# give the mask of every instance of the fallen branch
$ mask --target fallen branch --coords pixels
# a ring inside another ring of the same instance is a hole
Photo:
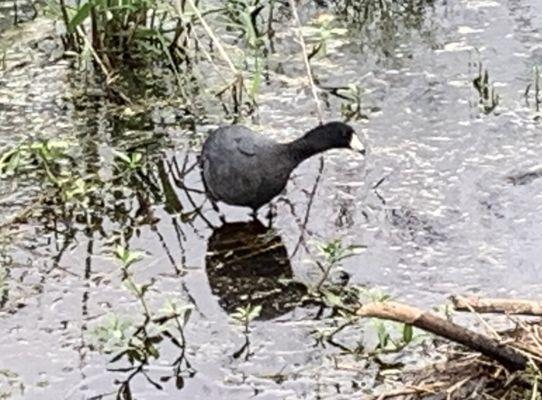
[[[466,346],[481,353],[486,356],[500,363],[508,369],[512,371],[521,370],[525,369],[527,362],[527,358],[511,347],[501,343],[494,339],[462,327],[431,312],[427,312],[410,306],[394,302],[376,302],[364,305],[357,310],[356,314],[365,317],[372,317],[396,321],[408,324]]]
[[[466,297],[462,296],[451,296],[450,299],[455,310],[462,311],[473,311],[480,313],[493,313],[514,314],[518,314],[536,316],[542,316],[542,303],[536,301],[516,299],[492,298],[481,298],[474,296],[470,296]]]

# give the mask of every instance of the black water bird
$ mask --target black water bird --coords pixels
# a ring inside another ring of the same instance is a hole
[[[365,148],[352,128],[348,125],[341,122],[331,122],[312,129],[296,140],[285,143],[279,143],[261,134],[257,134],[243,126],[237,125],[221,127],[211,133],[203,145],[200,160],[205,188],[207,193],[212,200],[219,201],[232,205],[250,207],[255,212],[262,206],[270,201],[284,189],[291,173],[302,161],[316,154],[335,148],[350,148],[365,155]]]

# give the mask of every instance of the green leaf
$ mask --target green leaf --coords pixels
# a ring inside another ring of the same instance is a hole
[[[333,307],[338,306],[343,306],[343,303],[341,297],[331,292],[326,290],[327,291],[323,291],[326,301],[328,305]]]
[[[67,29],[70,34],[74,32],[78,26],[82,24],[89,16],[92,9],[94,5],[93,2],[89,1],[81,6],[76,13],[69,22]]]
[[[114,149],[112,151],[115,156],[123,161],[128,164],[130,164],[131,160],[129,156],[121,152]]]
[[[3,170],[9,162],[13,155],[19,152],[19,148],[15,148],[15,149],[10,150],[3,154],[0,158],[0,172],[4,171]]]
[[[21,156],[19,151],[16,151],[10,158],[6,168],[6,172],[10,172],[12,173],[16,171],[20,163]],[[0,163],[0,172],[1,172],[3,168],[1,167],[3,167]]]
[[[135,153],[133,153],[131,159],[132,157],[132,164],[134,164],[134,165],[140,162],[142,158],[142,154],[137,152]]]
[[[124,261],[125,255],[125,251],[126,251],[124,247],[120,244],[116,246],[115,251],[115,256],[119,259],[123,261]]]
[[[123,260],[126,267],[127,267],[136,262],[139,261],[144,258],[144,253],[139,251],[133,251],[127,250],[126,256],[124,260]]]
[[[256,305],[258,306],[251,307],[247,317],[248,320],[251,321],[260,316],[261,311],[262,307],[261,305]]]

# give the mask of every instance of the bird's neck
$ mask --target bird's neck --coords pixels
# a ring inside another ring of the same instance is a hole
[[[323,128],[317,127],[307,133],[303,136],[291,142],[286,145],[288,148],[290,153],[293,154],[296,165],[316,154],[323,152],[331,148],[330,144],[324,141],[320,140],[314,140],[315,136],[319,134],[318,130]]]

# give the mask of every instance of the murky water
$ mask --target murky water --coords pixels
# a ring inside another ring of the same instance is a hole
[[[13,399],[113,399],[132,373],[126,360],[109,364],[111,356],[97,352],[94,331],[113,314],[142,323],[141,303],[123,284],[119,263],[111,255],[110,235],[121,231],[128,235],[129,248],[144,252],[145,258],[129,268],[138,284],[153,283],[146,297],[150,309],[159,310],[166,300],[195,307],[184,332],[186,342],[181,383],[171,376],[181,354],[172,341],[160,343],[160,356],[128,381],[134,398],[244,399],[359,398],[372,393],[377,367],[341,353],[338,347],[317,348],[311,332],[326,325],[312,307],[296,307],[297,300],[320,279],[320,272],[311,261],[315,243],[341,238],[345,243],[366,245],[366,250],[342,263],[353,284],[378,287],[402,301],[425,307],[442,304],[449,294],[468,293],[535,298],[542,294],[542,180],[538,169],[542,152],[539,117],[531,95],[530,104],[523,97],[535,66],[541,64],[542,3],[535,1],[485,1],[435,2],[419,15],[367,27],[350,24],[350,42],[333,48],[327,58],[313,61],[315,73],[324,88],[355,83],[363,89],[363,111],[370,119],[352,124],[365,136],[370,150],[366,158],[342,151],[326,152],[324,167],[314,196],[309,196],[318,175],[319,158],[311,159],[298,167],[284,195],[275,202],[278,214],[272,231],[250,221],[246,210],[224,207],[229,224],[224,227],[202,194],[199,170],[189,168],[195,162],[202,135],[191,133],[181,114],[158,107],[146,122],[125,126],[104,105],[99,94],[82,96],[50,35],[42,19],[26,26],[5,43],[17,42],[19,34],[32,51],[9,50],[0,81],[0,147],[6,148],[27,137],[56,137],[81,142],[79,166],[110,177],[111,148],[125,149],[136,143],[153,143],[145,147],[156,163],[140,181],[128,182],[123,191],[108,196],[91,224],[45,219],[5,230],[1,254],[9,289],[1,306],[0,392],[9,390]],[[303,76],[303,63],[291,44],[292,32],[277,35],[277,47],[293,48],[290,56],[271,56],[272,83],[262,89],[254,129],[282,140],[291,139],[317,123],[309,90],[298,79]],[[17,188],[3,181],[0,196],[3,220],[26,206],[40,191],[32,182],[21,182]],[[480,62],[500,100],[493,112],[485,113],[473,80],[479,76]],[[248,349],[242,326],[231,316],[237,307],[247,304],[262,303],[261,316],[251,324]],[[325,118],[334,120],[340,116],[340,100],[330,96]],[[359,333],[353,330],[343,334],[344,341],[354,343]],[[197,126],[197,132],[209,131],[219,120]],[[148,198],[139,199],[137,185],[146,185]],[[326,9],[302,9],[305,19]]]

